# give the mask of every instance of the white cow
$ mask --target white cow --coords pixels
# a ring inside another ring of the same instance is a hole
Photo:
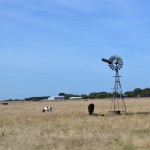
[[[51,111],[52,113],[52,107],[48,106],[46,107],[44,107],[42,112]]]

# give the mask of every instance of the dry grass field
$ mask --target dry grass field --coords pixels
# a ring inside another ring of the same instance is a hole
[[[110,101],[108,100],[69,101],[49,102],[11,102],[7,105],[0,105],[0,150],[150,150],[150,114],[133,114],[136,112],[150,112],[150,99],[134,99],[130,100],[126,100],[127,110],[132,115],[108,116],[102,116],[98,115],[92,116],[88,115],[87,107],[92,101],[95,105],[95,113],[100,114],[106,114],[110,108]],[[49,105],[53,107],[53,112],[48,112],[42,113],[42,108]]]

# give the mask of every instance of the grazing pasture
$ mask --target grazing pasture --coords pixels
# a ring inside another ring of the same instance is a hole
[[[75,101],[37,102],[8,102],[8,105],[0,105],[0,150],[67,150],[150,150],[150,99],[132,99],[128,100],[125,100],[128,111],[130,115],[113,116],[103,116],[99,114],[106,114],[110,109],[110,100],[91,100],[85,101],[81,100]],[[95,106],[94,113],[99,115],[88,115],[88,105],[93,102]],[[53,112],[42,113],[43,106],[53,106]],[[136,112],[141,112],[137,115]]]

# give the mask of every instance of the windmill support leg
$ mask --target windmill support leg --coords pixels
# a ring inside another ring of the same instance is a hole
[[[121,114],[118,112],[122,112],[120,111],[125,112],[126,112],[126,107],[125,102],[123,96],[122,87],[121,89],[120,77],[122,76],[119,76],[119,73],[117,69],[116,74],[114,77],[115,77],[114,92],[113,107],[111,107],[111,111],[108,111],[112,113],[110,114]]]

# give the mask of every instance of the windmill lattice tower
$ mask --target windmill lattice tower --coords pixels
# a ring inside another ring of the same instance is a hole
[[[122,76],[119,76],[119,71],[123,66],[123,60],[121,59],[122,58],[116,55],[115,55],[113,56],[108,59],[102,58],[102,61],[108,63],[108,64],[111,70],[112,69],[114,72],[115,70],[115,76],[114,91],[113,90],[114,97],[111,104],[111,112],[120,114],[121,110],[122,112],[126,112],[126,106],[124,101],[123,94],[121,86],[120,77]]]

